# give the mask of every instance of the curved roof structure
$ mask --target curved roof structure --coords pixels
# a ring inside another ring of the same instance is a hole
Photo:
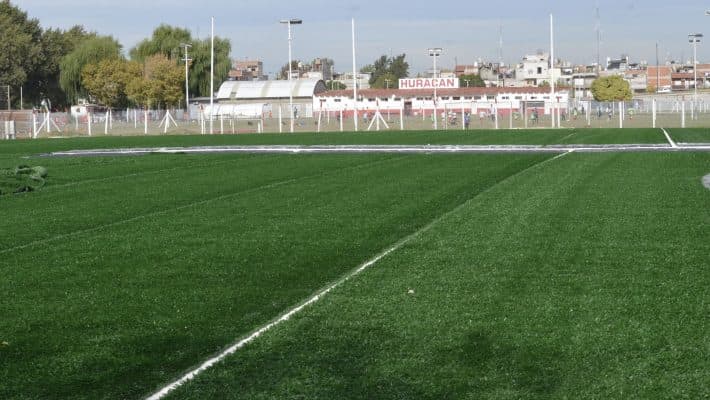
[[[313,79],[299,79],[290,81],[286,80],[262,81],[227,81],[222,84],[215,98],[219,101],[240,100],[275,99],[289,98],[289,90],[294,98],[311,98],[315,95],[325,91],[326,87],[323,80]]]

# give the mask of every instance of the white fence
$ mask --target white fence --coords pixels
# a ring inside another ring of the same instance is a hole
[[[710,127],[710,101],[700,100],[696,102],[688,99],[657,99],[647,98],[627,102],[603,103],[575,100],[562,104],[552,115],[534,107],[517,109],[511,104],[500,102],[486,110],[464,104],[445,104],[434,113],[414,109],[404,110],[383,109],[379,113],[361,110],[357,117],[357,131],[374,130],[491,129],[547,128],[555,127],[566,128],[591,127],[595,128]],[[356,131],[354,115],[343,110],[316,110],[301,103],[292,122],[288,105],[264,108],[260,115],[238,115],[231,113],[217,113],[210,118],[205,112],[196,112],[133,109],[115,110],[109,113],[73,116],[69,113],[46,113],[27,111],[0,112],[0,119],[3,123],[2,138],[27,138],[114,135],[203,134],[274,133],[295,131],[296,132]]]

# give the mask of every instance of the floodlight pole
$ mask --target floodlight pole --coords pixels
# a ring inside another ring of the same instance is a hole
[[[189,74],[188,63],[193,60],[188,57],[188,48],[192,48],[192,44],[182,43],[181,42],[181,46],[184,47],[185,74],[185,87],[186,93],[185,91],[186,99],[185,97],[186,111],[188,114],[188,120],[189,118]]]
[[[428,48],[429,56],[433,57],[433,67],[434,79],[438,78],[437,77],[437,68],[436,63],[437,57],[441,55],[442,51],[442,48]],[[433,85],[434,89],[434,96],[433,100],[434,106],[434,116],[433,114],[434,129],[437,131],[438,127],[437,104],[437,90],[438,82],[435,81]]]
[[[298,19],[290,19],[288,20],[281,20],[280,23],[287,25],[288,31],[288,70],[289,92],[290,123],[290,132],[293,133],[294,131],[294,121],[293,98],[292,71],[292,37],[291,24],[302,24],[302,20]]]

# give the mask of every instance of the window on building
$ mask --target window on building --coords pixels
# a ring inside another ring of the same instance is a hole
[[[509,96],[501,96],[501,99],[504,100],[508,100],[509,98]]]
[[[459,96],[455,96],[451,99],[456,100],[460,100],[460,97]]]
[[[368,98],[367,101],[372,102],[376,101],[375,100],[375,98]]]
[[[477,100],[481,100],[481,96],[475,96],[474,99]]]
[[[335,102],[341,102],[341,99],[339,98],[334,99]]]
[[[523,97],[521,96],[515,96],[515,99],[518,100],[522,100]]]
[[[537,74],[542,74],[542,67],[538,67],[537,70]]]
[[[381,98],[379,99],[383,102],[388,102],[389,100],[389,98]]]
[[[473,98],[470,96],[466,96],[465,95],[464,100],[470,100]]]

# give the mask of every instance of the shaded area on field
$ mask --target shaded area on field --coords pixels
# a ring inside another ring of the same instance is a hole
[[[71,220],[63,215],[71,211],[78,225],[101,228],[17,249],[5,248],[0,261],[0,291],[5,294],[0,300],[0,340],[10,344],[0,348],[0,398],[115,398],[140,397],[282,312],[401,238],[482,191],[528,167],[547,159],[549,155],[416,156],[321,155],[317,156],[266,156],[217,158],[234,168],[228,172],[184,158],[189,165],[174,178],[163,172],[124,180],[100,181],[101,190],[81,191],[82,185],[56,187],[41,194],[36,200],[47,198],[41,220],[57,221],[57,228],[48,222],[34,227],[36,236],[73,232]],[[2,231],[10,238],[31,235],[34,228],[3,221]],[[14,209],[6,214],[31,213],[35,204],[19,196],[6,203]],[[108,176],[121,173],[121,163],[132,163],[132,159],[116,159],[104,168]],[[179,167],[178,158],[164,158],[170,166]],[[52,202],[71,204],[72,208],[51,207]],[[156,168],[161,168],[163,157],[155,156]],[[267,185],[277,178],[279,185]]]
[[[710,161],[709,154],[572,154],[516,176],[475,197],[469,204],[308,309],[268,333],[168,397],[176,399],[223,398],[306,398],[313,399],[418,398],[427,399],[650,398],[699,398],[707,394],[707,300],[710,296],[707,257],[710,252],[710,194],[700,183]]]

